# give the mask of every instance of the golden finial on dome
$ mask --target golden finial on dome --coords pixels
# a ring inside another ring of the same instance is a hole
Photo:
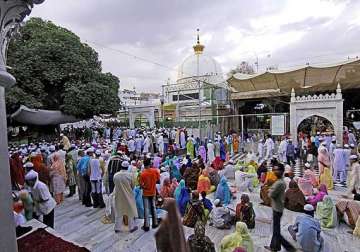
[[[199,29],[197,29],[197,44],[193,46],[195,54],[202,54],[203,50],[204,50],[205,46],[200,44],[199,31]]]

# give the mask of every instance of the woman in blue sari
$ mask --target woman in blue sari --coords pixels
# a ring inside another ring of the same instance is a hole
[[[227,180],[225,176],[222,176],[221,178],[215,194],[215,199],[219,199],[222,205],[226,206],[229,205],[229,204],[231,200],[231,194],[230,189],[227,183]]]
[[[177,187],[174,192],[174,197],[177,203],[179,202],[181,191],[184,187],[185,189],[185,180],[182,179]]]
[[[225,146],[222,139],[221,141],[220,139],[220,157],[222,161],[225,161],[226,159],[226,150]]]
[[[190,196],[189,189],[185,187],[186,188],[182,188],[180,193],[179,200],[177,201],[179,209],[181,216],[184,216],[187,208],[187,206],[190,201]]]

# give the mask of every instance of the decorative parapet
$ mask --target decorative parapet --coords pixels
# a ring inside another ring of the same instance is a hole
[[[341,100],[342,98],[342,96],[340,84],[337,85],[336,93],[315,95],[296,96],[294,89],[292,89],[291,96],[291,101],[292,103],[309,102],[324,102]]]

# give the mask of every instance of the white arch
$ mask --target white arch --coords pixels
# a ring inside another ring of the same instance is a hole
[[[154,128],[155,124],[155,106],[150,106],[152,105],[144,107],[145,106],[133,106],[129,108],[129,122],[130,128],[135,128],[135,121],[138,116],[143,116],[147,118],[149,123],[149,127],[152,128]]]
[[[305,96],[297,97],[296,98],[294,88],[291,93],[290,112],[290,132],[295,142],[297,142],[297,131],[298,127],[303,120],[312,116],[319,116],[324,118],[330,121],[334,128],[334,132],[337,139],[337,143],[342,144],[343,140],[343,100],[339,83],[335,94],[327,94],[323,95]]]

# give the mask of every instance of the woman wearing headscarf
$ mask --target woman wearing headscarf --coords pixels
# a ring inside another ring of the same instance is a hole
[[[248,195],[246,194],[242,194],[241,197],[241,201],[236,207],[236,221],[240,221],[245,223],[247,226],[247,228],[252,229],[255,227],[255,217],[256,217],[252,204]]]
[[[223,140],[220,140],[220,157],[222,161],[225,161],[226,159],[226,150]]]
[[[182,179],[176,188],[174,192],[174,197],[177,203],[178,203],[180,198],[181,190],[185,188],[185,180]]]
[[[247,172],[244,172],[248,175],[253,177],[252,180],[252,185],[254,188],[258,186],[259,182],[259,181],[257,177],[257,173],[255,167],[253,165],[249,165],[247,169]]]
[[[187,155],[189,155],[191,159],[194,159],[194,145],[192,140],[193,139],[189,137],[187,141],[186,147],[187,151]]]
[[[319,188],[319,189],[318,193],[314,196],[309,196],[307,200],[309,204],[313,205],[315,209],[319,201],[320,203],[328,193],[327,190],[326,185],[322,184],[321,184]]]
[[[234,134],[232,135],[233,151],[236,155],[237,154],[239,150],[239,139],[237,135],[238,134]]]
[[[215,194],[215,198],[220,200],[221,204],[225,206],[226,206],[230,203],[231,199],[231,192],[227,182],[227,180],[223,175],[220,180],[220,182],[218,186]]]
[[[205,235],[205,225],[202,224],[204,223],[198,222],[195,225],[194,230],[194,234],[190,235],[187,242],[190,250],[190,252],[216,252],[215,247],[213,242],[211,241],[209,237]]]
[[[303,177],[299,178],[298,183],[298,185],[300,189],[304,194],[306,196],[311,196],[313,193],[313,183],[312,178],[311,171],[309,168],[305,170]]]
[[[205,226],[207,218],[204,207],[202,201],[199,200],[199,194],[197,191],[193,191],[191,200],[187,203],[186,209],[183,220],[183,225],[193,228],[198,221],[203,223]]]
[[[272,185],[276,182],[277,178],[273,172],[272,171],[268,171],[266,174],[265,182],[264,183],[261,187],[260,192],[260,197],[263,201],[261,204],[268,206],[271,206],[271,199],[269,196],[269,191]]]
[[[169,198],[173,196],[172,192],[172,188],[171,185],[170,180],[169,178],[165,178],[163,182],[163,184],[160,191],[160,195],[163,199],[165,198]]]
[[[43,158],[41,154],[37,154],[33,156],[31,156],[30,160],[33,164],[34,165],[33,169],[38,173],[39,179],[41,181],[47,185],[49,185],[50,180],[49,175],[49,171],[44,162],[43,163]],[[69,181],[70,183],[70,180]]]
[[[329,168],[330,166],[330,158],[329,153],[326,147],[322,145],[321,145],[318,150],[318,161],[319,173],[321,174],[323,173],[325,168]]]
[[[59,154],[55,153],[53,156],[53,160],[49,173],[51,181],[51,188],[53,193],[55,197],[56,203],[59,204],[63,201],[63,192],[65,191],[67,176],[64,164],[64,161],[61,159]]]
[[[201,145],[199,148],[198,153],[202,158],[205,163],[206,163],[207,159],[206,158],[206,149],[204,145]]]
[[[178,183],[176,178],[173,178],[171,182],[171,193],[174,197],[174,193],[176,189],[179,184],[180,183]]]
[[[175,178],[178,181],[182,180],[181,179],[181,175],[180,171],[176,165],[176,158],[175,158],[169,163],[171,163],[170,165],[171,169],[170,172],[170,176],[171,178]]]
[[[304,194],[303,193],[299,188],[297,183],[293,180],[291,180],[289,184],[289,188],[285,193],[285,200],[284,204],[285,208],[286,208],[292,211],[299,212],[303,212],[304,207],[306,203]]]
[[[76,181],[75,176],[76,168],[76,164],[71,155],[68,153],[67,155],[66,153],[65,164],[66,171],[68,178],[68,183],[70,192],[68,196],[66,197],[71,197],[75,194],[76,190]]]
[[[204,191],[204,192],[209,193],[211,192],[211,184],[210,180],[208,176],[208,172],[207,170],[203,170],[202,173],[199,177],[197,185],[197,191],[200,193]]]
[[[324,167],[323,171],[324,172],[320,174],[320,184],[325,184],[328,190],[332,190],[334,187],[333,181],[333,177],[331,176],[331,172],[330,168],[326,167]]]
[[[200,169],[199,169],[197,164],[195,163],[193,163],[191,168],[187,168],[184,173],[183,176],[185,180],[186,184],[186,186],[192,189],[192,190],[196,190],[199,176],[200,172]]]
[[[336,226],[337,222],[337,216],[336,207],[332,200],[330,196],[326,195],[323,199],[323,201],[318,203],[316,209],[316,218],[320,220],[321,227],[328,228],[332,228]]]
[[[18,190],[19,188],[19,186],[24,186],[25,182],[25,170],[23,167],[23,163],[20,157],[19,152],[16,152],[12,154],[10,160],[9,159],[10,167],[11,182],[13,188]]]
[[[181,216],[184,216],[189,202],[190,202],[190,194],[189,189],[185,187],[186,188],[182,188],[179,196],[179,200],[177,202]]]
[[[220,249],[221,252],[233,252],[234,250],[235,249],[239,247],[243,248],[248,252],[252,252],[254,251],[254,247],[252,239],[248,231],[248,229],[245,223],[241,222],[237,222],[235,232],[226,236],[221,240]]]
[[[346,224],[353,228],[354,228],[358,219],[360,215],[360,203],[354,200],[348,200],[342,199],[336,203],[336,207],[338,214],[342,217]]]
[[[176,200],[169,198],[165,198],[163,205],[163,209],[167,211],[167,216],[162,221],[158,229],[155,234],[156,243],[157,251],[162,252],[189,252],[186,242],[183,227],[179,213],[179,212],[176,206]]]

